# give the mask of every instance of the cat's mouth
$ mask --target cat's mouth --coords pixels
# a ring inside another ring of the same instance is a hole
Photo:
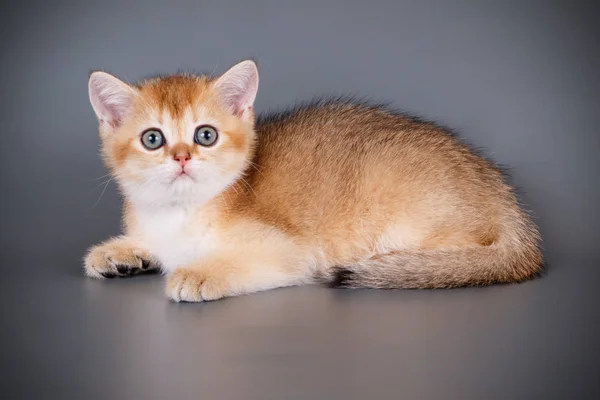
[[[193,177],[187,172],[182,168],[175,176],[172,181],[172,183],[176,182],[177,181],[181,181],[188,180],[195,181]]]

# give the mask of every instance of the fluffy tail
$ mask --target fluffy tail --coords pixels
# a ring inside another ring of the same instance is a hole
[[[481,286],[496,283],[508,283],[524,281],[537,275],[542,269],[542,256],[538,246],[539,236],[535,226],[523,215],[511,224],[505,225],[497,240],[489,246],[475,246],[462,248],[425,251],[401,251],[378,255],[364,261],[352,265],[336,267],[330,285],[334,287],[361,288],[407,288],[414,289],[437,288],[449,288],[465,286]]]

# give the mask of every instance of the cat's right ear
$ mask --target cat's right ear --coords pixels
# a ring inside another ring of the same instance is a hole
[[[114,129],[120,126],[130,109],[134,98],[137,94],[135,89],[117,78],[107,73],[100,71],[91,73],[89,80],[89,95],[90,101],[100,123],[109,129]]]

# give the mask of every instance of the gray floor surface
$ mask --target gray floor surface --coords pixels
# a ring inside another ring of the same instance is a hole
[[[592,399],[600,397],[599,335],[600,331],[598,258],[550,257],[551,266],[545,276],[523,284],[479,288],[432,291],[406,291],[338,290],[317,286],[283,289],[203,304],[177,304],[163,297],[163,278],[159,276],[132,277],[101,282],[84,278],[79,270],[53,264],[24,265],[10,260],[15,269],[2,277],[0,295],[3,310],[2,389],[4,399],[314,399]],[[27,275],[16,272],[27,268]]]

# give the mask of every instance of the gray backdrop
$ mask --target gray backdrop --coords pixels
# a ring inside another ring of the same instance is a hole
[[[54,1],[3,2],[0,27],[1,206],[0,211],[1,398],[10,398],[244,398],[490,398],[598,398],[600,314],[596,305],[600,280],[598,238],[600,119],[600,14],[593,2],[577,1],[284,1]],[[258,59],[261,82],[257,103],[258,112],[281,108],[322,94],[359,94],[449,125],[496,160],[511,167],[514,182],[523,189],[523,199],[541,227],[549,269],[544,277],[524,284],[444,291],[340,291],[316,286],[286,289],[200,305],[173,304],[164,299],[160,276],[97,282],[83,279],[80,260],[87,247],[119,231],[119,198],[112,182],[104,189],[95,118],[87,97],[87,77],[91,69],[104,69],[128,81],[179,70],[219,73],[246,56]]]

